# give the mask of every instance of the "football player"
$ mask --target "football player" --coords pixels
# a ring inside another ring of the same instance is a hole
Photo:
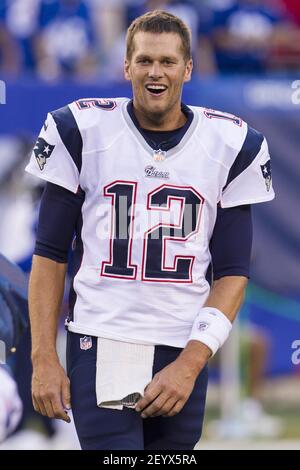
[[[234,115],[181,103],[182,86],[191,79],[192,69],[190,31],[180,19],[164,11],[153,11],[136,19],[128,29],[126,43],[125,77],[132,82],[133,98],[93,98],[81,99],[48,114],[26,170],[47,182],[41,203],[38,232],[30,283],[30,305],[33,371],[32,392],[35,409],[45,415],[69,421],[68,410],[71,406],[82,449],[193,449],[201,434],[207,383],[207,361],[225,343],[242,302],[248,277],[252,235],[251,204],[273,200],[269,151],[265,137]],[[64,286],[68,252],[75,232],[76,237],[73,243],[73,279],[70,294],[70,312],[66,324],[68,331],[67,360],[68,377],[59,362],[55,347],[57,325]]]

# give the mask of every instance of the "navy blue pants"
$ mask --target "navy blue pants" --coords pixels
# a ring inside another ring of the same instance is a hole
[[[92,337],[93,344],[91,349],[85,350],[80,349],[80,339],[83,335],[68,332],[67,345],[67,369],[71,384],[71,393],[72,411],[77,432],[82,449],[91,450],[192,450],[201,436],[208,377],[207,366],[201,373],[197,379],[192,393],[182,410],[173,417],[141,418],[140,414],[132,409],[114,410],[97,407],[95,387],[97,347],[97,338]],[[180,353],[182,349],[166,346],[156,346],[154,356],[153,375],[175,360]]]

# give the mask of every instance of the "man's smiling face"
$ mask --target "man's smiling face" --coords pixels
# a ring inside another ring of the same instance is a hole
[[[151,121],[156,120],[161,121],[168,118],[172,121],[181,110],[180,106],[181,102],[182,89],[184,82],[189,81],[191,76],[192,68],[192,60],[186,60],[184,55],[181,37],[175,33],[160,33],[138,32],[134,37],[134,45],[131,57],[125,60],[125,77],[132,82],[134,101],[134,106],[137,112],[140,113]]]

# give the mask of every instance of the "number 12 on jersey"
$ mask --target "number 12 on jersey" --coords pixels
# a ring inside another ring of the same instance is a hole
[[[180,209],[179,224],[159,222],[144,233],[143,242],[142,264],[141,277],[143,281],[192,283],[192,272],[195,256],[182,254],[175,254],[172,266],[167,266],[166,259],[166,251],[168,242],[178,242],[178,248],[180,252],[180,242],[184,242],[198,232],[204,199],[192,186],[178,186],[163,184],[148,194],[145,204],[145,211],[161,211],[170,213],[172,209],[172,201],[178,201]],[[104,196],[111,198],[112,205],[111,218],[110,249],[109,261],[102,261],[101,276],[135,280],[137,276],[137,265],[132,264],[131,257],[132,253],[134,226],[136,197],[138,188],[138,183],[130,181],[115,181],[104,187]]]

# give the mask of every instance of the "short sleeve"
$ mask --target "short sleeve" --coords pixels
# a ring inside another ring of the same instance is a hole
[[[40,133],[33,149],[29,163],[26,168],[27,172],[44,180],[62,187],[74,193],[78,191],[80,167],[78,163],[81,157],[82,149],[82,140],[77,125],[69,107],[67,106],[52,113],[49,113]]]
[[[223,189],[220,204],[222,208],[227,208],[242,205],[264,202],[272,200],[275,196],[272,185],[271,164],[267,141],[262,134],[249,127],[246,138],[241,150],[237,156],[229,172],[227,182]]]

